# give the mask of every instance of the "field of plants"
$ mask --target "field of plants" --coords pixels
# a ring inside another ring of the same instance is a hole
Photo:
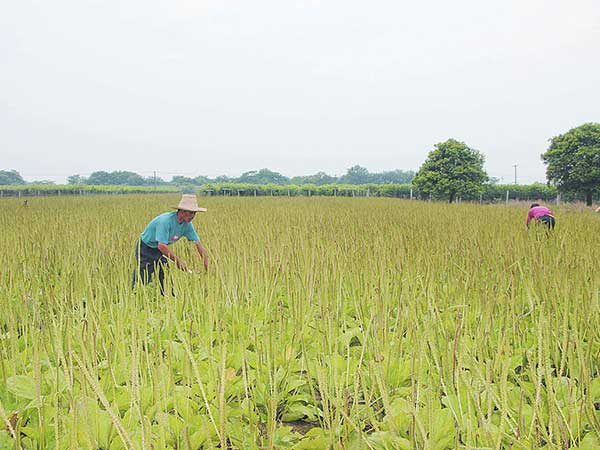
[[[196,272],[189,274],[170,268],[166,298],[154,284],[131,291],[134,243],[149,220],[180,200],[177,194],[126,196],[30,198],[26,208],[21,199],[0,199],[0,449],[285,449],[400,449],[404,450],[563,449],[598,450],[600,444],[600,216],[565,205],[556,210],[558,227],[550,237],[540,230],[525,230],[526,206],[447,204],[380,198],[199,198],[209,213],[198,214],[193,222],[212,259],[206,274],[193,246],[181,241],[172,247]]]

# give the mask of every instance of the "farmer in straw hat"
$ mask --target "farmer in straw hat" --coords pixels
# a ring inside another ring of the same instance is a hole
[[[149,283],[157,270],[161,294],[164,295],[164,267],[169,259],[176,263],[177,268],[187,272],[191,272],[184,261],[170,250],[169,245],[177,241],[182,237],[186,237],[190,241],[194,242],[199,255],[203,259],[204,269],[208,270],[208,254],[206,249],[202,244],[191,222],[197,212],[206,212],[207,208],[202,208],[197,205],[196,195],[183,195],[178,205],[171,207],[178,211],[164,213],[154,218],[146,227],[141,235],[135,251],[138,266],[133,275],[132,287],[135,287],[138,276],[143,284]]]

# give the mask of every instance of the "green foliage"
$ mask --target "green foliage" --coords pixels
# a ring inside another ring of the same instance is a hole
[[[502,200],[506,198],[506,193],[509,192],[509,199],[514,200],[539,200],[548,201],[555,200],[558,192],[555,186],[538,183],[534,183],[530,185],[498,184],[488,184],[484,185],[484,190],[480,193],[484,201]],[[472,194],[463,197],[468,200],[474,200],[478,199],[478,194]]]
[[[114,171],[110,173],[102,171],[96,171],[98,172],[93,172],[85,182],[92,185],[121,185],[138,186],[146,184],[144,178],[134,172],[124,171]]]
[[[347,170],[346,174],[339,179],[340,183],[347,184],[365,184],[369,182],[369,171],[364,167],[356,165]]]
[[[80,184],[85,182],[85,178],[78,174],[75,174],[68,177],[67,178],[67,183],[70,184]]]
[[[318,186],[326,184],[331,184],[336,182],[337,178],[329,175],[324,172],[320,171],[313,175],[303,176],[296,176],[291,178],[290,182],[297,185],[306,184],[313,184]]]
[[[504,450],[598,449],[600,386],[600,307],[598,300],[600,246],[589,246],[589,234],[600,233],[600,221],[593,213],[566,207],[555,208],[561,222],[551,239],[527,232],[523,224],[527,208],[415,202],[386,198],[202,198],[210,213],[196,216],[195,225],[212,256],[209,272],[203,272],[192,247],[181,242],[173,249],[199,271],[193,275],[167,267],[166,282],[177,296],[161,297],[154,284],[131,291],[132,248],[145,222],[180,198],[176,195],[48,198],[25,207],[17,199],[0,199],[0,311],[0,449],[284,449],[420,449],[437,450],[486,448]],[[4,431],[8,419],[16,434]]]
[[[26,183],[19,173],[15,170],[9,170],[11,171],[4,170],[0,170],[0,185],[22,185]]]
[[[483,168],[484,158],[479,151],[469,148],[465,143],[450,139],[436,145],[434,150],[430,152],[427,159],[423,164],[413,179],[413,184],[420,193],[438,198],[447,198],[451,204],[457,197],[482,192],[484,183],[489,179]]]
[[[370,173],[365,167],[355,166],[348,169],[347,173],[339,178],[320,172],[312,175],[289,178],[279,173],[265,168],[244,173],[239,177],[219,176],[213,179],[203,176],[192,177],[175,175],[169,183],[176,186],[187,186],[192,187],[208,184],[233,184],[256,185],[312,185],[321,186],[330,184],[351,185],[374,184],[405,184],[411,182],[415,172],[398,170],[375,173]],[[167,183],[160,178],[149,177],[144,178],[132,172],[122,171],[109,172],[98,171],[93,173],[87,178],[77,175],[72,175],[67,178],[69,184],[114,185],[163,185]]]
[[[7,186],[0,186],[0,194],[4,196],[32,195],[62,195],[146,193],[167,193],[172,192],[195,193],[208,196],[214,195],[237,196],[326,196],[349,197],[379,197],[410,198],[412,190],[414,198],[426,198],[426,194],[421,193],[408,184],[383,184],[349,185],[334,184],[320,185],[309,184],[295,185],[279,185],[271,184],[261,185],[230,183],[207,183],[200,186],[195,184],[186,184],[175,186],[158,182],[157,185],[135,186],[113,186],[77,184],[61,185],[37,185],[31,184]],[[461,200],[468,201],[500,202],[505,200],[507,191],[511,200],[535,200],[552,201],[556,199],[557,193],[557,187],[537,183],[530,185],[511,185],[485,184],[483,192],[462,195]],[[568,201],[579,200],[576,196],[565,194],[563,200]]]
[[[592,204],[593,194],[600,192],[600,123],[587,123],[553,138],[547,151],[541,156],[543,161],[547,164],[547,179],[556,185],[563,192],[583,193],[588,207]]]
[[[189,177],[181,176],[173,176],[171,182],[172,184],[179,185],[196,185],[198,184],[195,179]]]
[[[403,184],[410,183],[414,176],[414,172],[410,171],[395,170],[393,171],[386,171],[379,173],[371,173],[364,167],[357,165],[348,169],[345,175],[339,178],[338,183],[343,184],[357,185],[372,184],[386,184],[390,183],[395,184]]]
[[[237,180],[238,183],[255,184],[276,184],[281,185],[289,183],[289,178],[286,177],[277,172],[274,172],[268,169],[264,168],[257,171],[251,171],[243,173]]]

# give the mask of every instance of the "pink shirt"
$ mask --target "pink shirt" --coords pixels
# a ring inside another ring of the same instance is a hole
[[[534,207],[529,210],[527,218],[526,223],[528,226],[532,219],[536,220],[545,215],[553,215],[552,211],[546,207],[542,206],[536,206],[538,207]]]

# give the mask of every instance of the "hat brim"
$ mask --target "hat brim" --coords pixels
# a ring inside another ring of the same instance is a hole
[[[198,208],[189,207],[171,206],[171,208],[179,210],[182,210],[192,212],[207,212],[207,208],[205,208],[197,207]]]

